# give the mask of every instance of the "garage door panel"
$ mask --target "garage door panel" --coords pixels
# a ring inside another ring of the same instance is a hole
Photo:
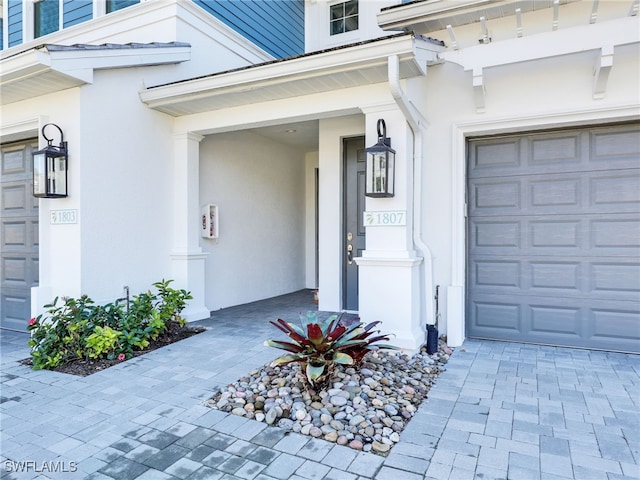
[[[594,220],[590,223],[591,237],[591,249],[597,252],[611,251],[613,250],[621,254],[632,255],[637,255],[640,250],[640,219],[629,216],[624,216],[618,215],[603,219]]]
[[[640,263],[632,263],[611,262],[607,263],[595,263],[590,266],[591,292],[594,294],[614,295],[622,297],[627,297],[631,300],[640,298]]]
[[[17,288],[3,287],[0,299],[3,315],[2,327],[7,328],[24,331],[26,328],[30,310],[30,297],[26,296],[23,289]]]
[[[3,176],[25,177],[29,174],[30,168],[27,162],[27,155],[24,148],[19,148],[15,149],[9,149],[4,151],[0,163],[0,170]]]
[[[582,320],[582,314],[579,306],[565,306],[565,307],[554,305],[529,305],[530,313],[530,327],[528,331],[529,335],[535,335],[541,338],[550,337],[554,337],[558,335],[562,335],[566,342],[570,339],[575,342],[579,340]]]
[[[27,247],[28,237],[28,229],[27,222],[18,220],[19,221],[8,221],[2,223],[2,239],[1,244],[4,252],[19,249],[24,249]]]
[[[489,297],[483,301],[476,301],[472,304],[477,321],[477,328],[482,331],[487,332],[494,332],[499,331],[506,335],[508,331],[515,335],[522,330],[521,324],[522,318],[521,309],[521,305],[511,302],[510,304],[507,299],[503,298],[499,300],[493,301]]]
[[[577,294],[582,291],[581,278],[581,274],[583,267],[580,262],[538,261],[540,262],[530,262],[529,266],[531,274],[531,289],[534,290],[552,289],[561,291],[560,295],[565,295],[570,292]]]
[[[580,239],[581,221],[572,219],[554,219],[552,220],[529,220],[527,232],[529,233],[526,244],[531,246],[532,249],[542,254],[547,250],[552,250],[561,254],[561,252],[572,252],[581,248]]]
[[[531,166],[544,164],[544,168],[549,168],[551,164],[564,169],[575,170],[577,165],[581,163],[580,146],[580,134],[560,134],[541,137],[533,137],[529,143],[530,153],[529,157]]]
[[[470,171],[481,175],[486,171],[496,171],[506,167],[507,171],[520,166],[520,152],[521,148],[519,139],[511,140],[496,140],[489,142],[478,142],[475,146],[470,164]]]
[[[593,330],[592,338],[595,339],[613,341],[619,338],[624,337],[631,341],[640,342],[640,323],[638,319],[640,312],[639,310],[631,309],[626,310],[619,307],[621,305],[613,306],[609,309],[601,308],[594,308],[591,313],[593,324],[592,330]]]
[[[486,287],[506,287],[521,288],[520,281],[522,277],[520,271],[521,263],[517,260],[507,261],[509,260],[489,260],[485,261],[478,261],[473,264],[473,280],[475,285]]]
[[[544,177],[528,179],[529,205],[531,210],[551,210],[555,211],[559,208],[567,209],[573,207],[574,209],[580,204],[580,200],[582,185],[581,179],[571,178],[564,178],[565,176]]]
[[[629,125],[483,139],[470,140],[468,182],[467,334],[474,337],[640,352],[640,124]]]
[[[3,285],[17,287],[15,286],[26,287],[28,284],[29,275],[28,273],[29,259],[25,257],[4,257],[2,263],[2,281]]]
[[[27,198],[31,193],[28,189],[26,184],[10,184],[1,186],[2,204],[2,213],[4,216],[11,215],[25,215],[27,211],[28,202]]]
[[[632,170],[623,170],[612,174],[604,174],[590,179],[590,192],[589,205],[596,211],[600,211],[607,210],[619,212],[637,212],[640,208],[640,172]]]
[[[560,305],[555,297],[532,297],[529,304],[511,302],[512,297],[496,295],[483,295],[471,301],[472,314],[477,318],[476,324],[469,329],[468,334],[475,337],[571,346],[589,346],[595,348],[624,351],[638,351],[638,342],[640,338],[640,311],[637,307],[637,302],[613,302],[609,300],[596,300],[586,307],[582,299],[565,299]]]
[[[495,182],[483,184],[477,184],[473,204],[476,211],[485,211],[507,213],[511,210],[519,210],[521,207],[520,196],[520,182],[517,180],[507,180],[499,183]]]
[[[604,165],[607,169],[620,168],[637,167],[637,162],[640,155],[640,136],[636,127],[623,127],[622,128],[592,132],[590,137],[591,149],[590,163],[597,165]]]

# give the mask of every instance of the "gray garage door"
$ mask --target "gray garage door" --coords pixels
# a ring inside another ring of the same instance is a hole
[[[31,181],[32,177],[31,154],[32,149],[37,149],[37,140],[2,146],[0,169],[0,327],[25,331],[30,314],[30,288],[38,284],[38,202],[32,195]]]
[[[468,142],[468,236],[467,335],[473,337],[635,352],[640,352],[640,124],[475,139]]]

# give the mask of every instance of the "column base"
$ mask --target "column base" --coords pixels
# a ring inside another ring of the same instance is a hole
[[[181,288],[190,292],[194,299],[188,301],[186,307],[180,315],[188,321],[193,321],[205,319],[210,317],[210,309],[205,306],[205,260],[208,254],[203,252],[193,252],[191,253],[175,253],[171,255],[173,278],[175,282],[175,288]]]
[[[415,352],[426,342],[426,328],[421,320],[420,306],[421,304],[419,266],[422,261],[420,257],[406,258],[373,258],[361,257],[356,259],[359,269],[359,311],[361,319],[365,323],[376,321],[381,321],[379,328],[382,334],[391,334],[392,338],[389,343],[410,353]]]

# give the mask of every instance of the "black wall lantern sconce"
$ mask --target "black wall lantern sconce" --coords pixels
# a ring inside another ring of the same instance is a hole
[[[42,135],[48,143],[46,147],[33,153],[33,196],[43,198],[63,198],[68,196],[67,191],[67,173],[68,159],[67,142],[64,141],[63,133],[59,126],[49,123],[43,126],[41,130]],[[52,126],[58,129],[60,133],[60,143],[58,147],[52,145],[53,140],[47,137],[45,133],[45,127]]]
[[[391,147],[391,142],[390,138],[386,137],[386,125],[383,119],[379,119],[377,123],[378,143],[375,145],[366,149],[366,178],[365,195],[371,197],[394,197],[395,163],[395,151]]]

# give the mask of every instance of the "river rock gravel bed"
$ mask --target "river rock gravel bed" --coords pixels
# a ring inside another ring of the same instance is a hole
[[[394,351],[384,350],[369,352],[360,368],[338,365],[328,383],[328,387],[317,391],[310,389],[299,366],[295,364],[273,367],[267,364],[224,388],[214,391],[213,396],[204,403],[209,407],[280,427],[284,429],[364,451],[385,455],[400,438],[400,433],[410,420],[440,373],[444,370],[452,351],[441,338],[438,351],[430,355],[424,349],[411,356]]]

